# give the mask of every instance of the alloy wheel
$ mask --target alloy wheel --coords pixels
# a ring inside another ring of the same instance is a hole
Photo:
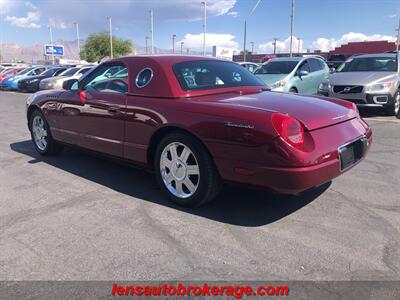
[[[169,191],[171,193],[175,196],[183,199],[192,196],[198,188],[200,181],[200,170],[198,161],[190,148],[182,143],[175,142],[169,144],[163,149],[160,160],[160,167],[161,177],[165,185]]]
[[[42,117],[38,115],[36,115],[33,120],[32,123],[32,131],[34,139],[34,141],[37,147],[42,151],[46,150],[47,144],[47,138],[48,134],[45,125],[45,123]]]
[[[395,115],[398,115],[399,114],[400,106],[400,92],[398,92],[395,99],[394,108]]]

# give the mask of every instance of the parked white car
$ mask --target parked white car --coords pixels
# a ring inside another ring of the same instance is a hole
[[[70,68],[65,71],[58,76],[42,80],[40,83],[39,89],[41,90],[58,89],[62,89],[62,88],[64,81],[71,79],[78,79],[84,74],[92,69],[91,65],[90,67],[76,67]]]

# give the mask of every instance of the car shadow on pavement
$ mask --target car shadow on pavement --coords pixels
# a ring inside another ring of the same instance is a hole
[[[169,201],[158,188],[154,175],[148,172],[134,168],[122,163],[74,148],[66,148],[59,156],[41,157],[35,150],[31,141],[27,140],[10,144],[11,150],[30,157],[29,163],[34,164],[38,162],[43,162],[60,169],[127,195],[196,215],[229,224],[252,227],[265,225],[276,221],[289,215],[313,201],[330,186],[330,182],[325,184],[318,188],[305,192],[298,196],[278,195],[269,192],[233,187],[225,187],[217,199],[202,207],[196,208],[182,208]]]

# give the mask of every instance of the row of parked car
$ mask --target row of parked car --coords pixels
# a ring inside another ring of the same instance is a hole
[[[386,114],[395,115],[400,118],[400,65],[399,52],[351,56],[335,70],[329,67],[322,57],[318,56],[294,57],[279,57],[273,58],[261,65],[249,62],[239,63],[261,79],[272,91],[325,96],[343,99],[354,103],[360,107],[370,107],[383,108]],[[94,66],[20,66],[0,67],[0,88],[4,90],[13,90],[27,92],[34,92],[41,90],[62,88],[64,82],[70,79],[78,79]],[[124,72],[121,67],[112,67],[107,69],[99,80],[108,78]]]
[[[245,62],[240,64],[252,72],[269,86],[274,91],[306,94],[309,95],[320,95],[330,97],[343,99],[354,103],[360,107],[370,107],[383,108],[388,115],[395,115],[400,118],[400,64],[399,53],[398,52],[387,53],[360,55],[350,57],[336,69],[329,68],[326,62],[321,57],[286,57],[274,58],[261,65]]]
[[[79,78],[84,74],[90,70],[93,66],[34,66],[20,66],[0,67],[0,88],[3,90],[9,90],[25,92],[34,92],[47,89],[62,88],[63,81],[73,78]]]

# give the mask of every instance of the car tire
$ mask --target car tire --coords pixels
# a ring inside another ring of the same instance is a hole
[[[289,93],[292,93],[297,94],[298,92],[296,88],[293,87],[289,89]]]
[[[400,119],[400,88],[395,95],[394,98],[394,113],[396,117],[396,118]]]
[[[49,126],[42,112],[38,109],[31,114],[29,126],[33,143],[36,150],[40,155],[54,155],[59,153],[63,149],[62,145],[61,145],[54,140],[51,134]]]
[[[162,191],[176,204],[187,207],[195,207],[200,206],[214,199],[220,191],[222,185],[221,180],[212,159],[204,145],[195,138],[188,134],[176,131],[164,137],[159,144],[155,152],[154,167],[156,174],[157,181]]]
[[[399,114],[399,108],[400,94],[400,90],[398,90],[395,94],[393,98],[393,103],[386,106],[385,105],[384,111],[385,109],[385,115],[392,116],[396,116],[396,118]]]

